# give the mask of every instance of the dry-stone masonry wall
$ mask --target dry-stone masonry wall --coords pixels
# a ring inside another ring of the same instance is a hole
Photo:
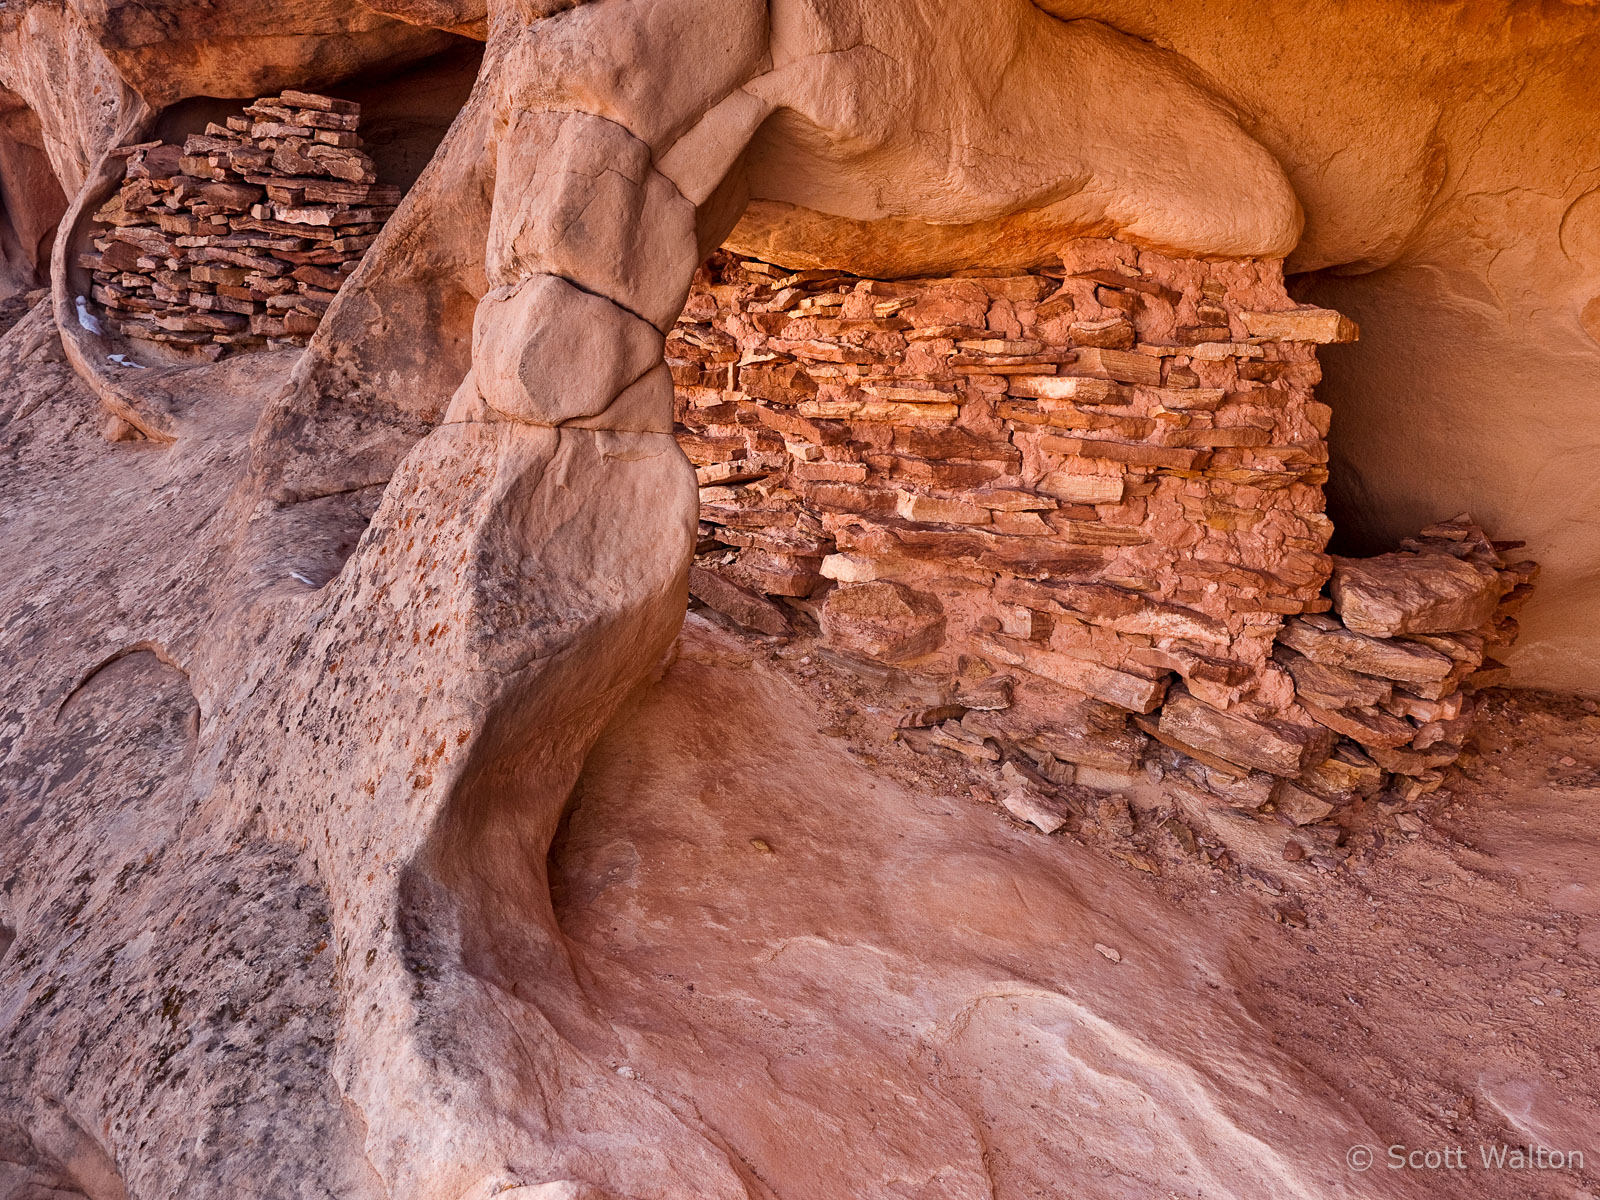
[[[228,348],[304,343],[399,201],[399,188],[378,183],[373,161],[361,148],[359,106],[353,102],[288,90],[278,97],[259,100],[222,125],[212,123],[181,146],[151,142],[120,149],[128,164],[122,188],[95,216],[106,227],[79,261],[93,276],[92,299],[112,332],[217,358]]]
[[[1299,308],[1284,293],[1279,263],[1174,259],[1106,238],[1068,244],[1059,269],[884,282],[718,254],[702,272],[667,349],[677,388],[678,435],[701,481],[702,541],[690,588],[700,601],[769,636],[814,618],[831,652],[937,681],[940,701],[913,715],[906,735],[985,761],[1014,756],[1053,783],[1115,788],[1148,771],[1233,804],[1317,821],[1345,800],[1392,785],[1425,791],[1460,752],[1473,707],[1466,691],[1496,679],[1491,650],[1510,641],[1533,571],[1464,520],[1432,528],[1399,554],[1347,562],[1325,554],[1332,527],[1323,513],[1330,409],[1315,400],[1316,344],[1354,339],[1356,328],[1335,311]]]

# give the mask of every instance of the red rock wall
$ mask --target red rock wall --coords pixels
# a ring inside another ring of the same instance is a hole
[[[67,200],[49,162],[39,117],[15,94],[0,86],[0,298],[4,297],[8,274],[14,284],[30,290],[46,281],[56,228],[67,207]]]
[[[1191,766],[1214,757],[1219,787],[1257,774],[1256,804],[1274,795],[1275,780],[1317,777],[1349,721],[1318,721],[1298,700],[1289,661],[1311,661],[1278,645],[1286,615],[1328,613],[1330,523],[1322,513],[1330,410],[1315,400],[1316,343],[1353,339],[1355,328],[1335,312],[1294,307],[1275,262],[1174,260],[1107,238],[1069,243],[1058,270],[880,282],[822,270],[798,273],[721,253],[703,270],[667,349],[678,390],[679,439],[699,471],[703,538],[692,589],[701,600],[770,635],[813,616],[832,649],[948,681],[949,708],[978,743],[1050,744],[1054,774],[1112,782],[1138,769],[1155,735]],[[1490,609],[1516,581],[1487,569]],[[1370,758],[1348,746],[1367,781],[1381,774]],[[1359,709],[1379,702],[1359,688],[1345,699]],[[1452,692],[1483,658],[1453,674]],[[975,702],[985,686],[1006,703]]]

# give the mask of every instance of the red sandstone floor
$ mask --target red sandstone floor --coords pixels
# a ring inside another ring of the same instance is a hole
[[[557,909],[599,1008],[612,1013],[630,1057],[614,1064],[717,1132],[771,1197],[940,1197],[1592,1197],[1600,1193],[1600,867],[1591,851],[1600,778],[1600,719],[1573,703],[1516,695],[1496,700],[1465,770],[1413,840],[1394,832],[1334,874],[1282,861],[1283,828],[1252,824],[1233,839],[1240,870],[1215,871],[1145,838],[1159,875],[1131,868],[1115,839],[1044,837],[966,794],[966,770],[881,741],[891,719],[790,648],[779,661],[770,650],[690,616],[674,665],[596,750],[575,812],[552,854]],[[1587,1155],[1587,1171],[1484,1169],[1479,1146],[1532,1143]],[[1460,1169],[1389,1169],[1388,1146],[1445,1152]],[[1375,1165],[1358,1173],[1345,1157],[1353,1146],[1372,1147]],[[1273,919],[1287,909],[1305,912],[1305,929]]]

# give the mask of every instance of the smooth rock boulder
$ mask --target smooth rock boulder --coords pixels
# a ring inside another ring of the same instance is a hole
[[[483,298],[474,321],[473,369],[480,392],[494,396],[496,409],[513,418],[543,425],[600,415],[623,392],[661,362],[663,338],[651,325],[610,301],[579,289],[557,276],[537,275],[518,283],[495,288]]]

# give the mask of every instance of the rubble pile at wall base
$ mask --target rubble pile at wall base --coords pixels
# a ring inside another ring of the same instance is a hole
[[[1333,529],[1323,513],[1330,411],[1314,399],[1317,344],[1354,339],[1356,328],[1336,312],[1296,307],[1283,290],[1280,263],[1172,259],[1107,238],[1067,244],[1058,269],[888,281],[781,267],[720,252],[701,273],[666,350],[677,388],[677,434],[701,482],[702,536],[690,590],[701,603],[766,636],[815,628],[834,660],[911,674],[934,686],[930,704],[907,716],[906,740],[1005,766],[1015,810],[1049,813],[1048,785],[1116,789],[1148,775],[1244,809],[1281,812],[1297,823],[1319,821],[1359,794],[1428,791],[1463,748],[1475,689],[1500,680],[1492,652],[1510,642],[1535,570],[1463,519],[1430,528],[1394,556],[1346,561],[1324,553]]]
[[[257,101],[221,125],[212,123],[181,146],[150,142],[118,149],[127,162],[124,184],[94,217],[106,227],[77,262],[93,274],[92,298],[110,332],[216,358],[229,349],[306,343],[345,279],[353,272],[400,200],[400,188],[377,183],[374,161],[361,149],[359,105],[320,95],[292,91]]]

